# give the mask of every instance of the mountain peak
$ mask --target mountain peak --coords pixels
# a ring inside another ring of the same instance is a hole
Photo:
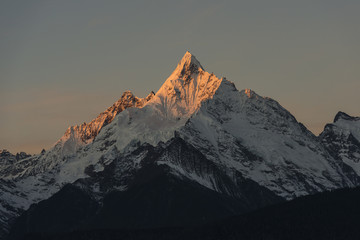
[[[201,102],[212,97],[222,81],[222,80],[218,78],[212,73],[206,72],[194,55],[187,51],[178,64],[176,68],[164,83],[154,97],[149,103],[156,105],[159,110],[168,118],[176,118],[188,117],[196,111],[200,107]]]
[[[199,72],[204,71],[204,69],[200,63],[196,58],[194,55],[192,55],[188,50],[178,64],[176,68],[172,74],[173,77],[174,75],[179,78],[181,77],[185,77],[189,76],[194,73],[198,73]]]
[[[188,65],[193,64],[199,67],[203,70],[204,70],[200,63],[196,58],[194,55],[192,55],[188,50],[184,55],[180,62],[179,61],[179,65]]]

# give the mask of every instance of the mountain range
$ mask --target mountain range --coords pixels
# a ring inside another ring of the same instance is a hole
[[[138,98],[129,91],[124,92],[119,100],[89,123],[69,127],[62,138],[50,149],[32,157],[24,153],[13,155],[6,151],[0,152],[0,238],[9,235],[9,239],[19,239],[33,233],[65,233],[80,230],[125,229],[149,229],[185,226],[197,226],[240,214],[246,214],[269,205],[279,204],[299,197],[337,189],[357,187],[360,181],[360,118],[350,116],[342,112],[336,114],[334,122],[326,125],[319,137],[314,135],[289,112],[273,99],[261,96],[249,89],[239,91],[232,82],[208,72],[191,53],[186,52],[174,71],[156,93],[152,92],[145,98]]]

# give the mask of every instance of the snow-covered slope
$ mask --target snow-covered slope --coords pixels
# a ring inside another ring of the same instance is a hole
[[[332,124],[327,124],[324,129],[324,130],[319,136],[319,137],[332,155],[340,161],[340,162],[346,164],[342,167],[346,168],[348,166],[352,168],[356,172],[359,177],[360,175],[360,117],[352,117],[347,114],[339,111],[336,115]]]
[[[184,139],[201,151],[207,158],[230,169],[236,169],[246,178],[251,179],[281,196],[290,199],[295,197],[325,190],[354,185],[352,181],[346,176],[336,162],[311,132],[306,129],[302,124],[298,123],[294,117],[274,100],[257,95],[254,91],[247,89],[239,92],[231,81],[223,80],[213,98],[206,101],[197,113],[191,117],[188,123],[180,132]]]

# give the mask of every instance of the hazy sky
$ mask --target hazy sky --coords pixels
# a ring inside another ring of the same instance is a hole
[[[213,72],[219,77],[224,76],[235,83],[238,89],[251,88],[259,94],[276,100],[317,135],[327,122],[331,122],[339,110],[355,115],[360,116],[360,0],[291,1],[254,0],[244,1],[96,1],[87,0],[55,1],[2,1],[0,6],[0,149],[5,148],[13,152],[22,151],[36,153],[51,146],[62,136],[68,126],[90,121],[117,100],[125,90],[131,90],[140,97],[146,96],[151,90],[157,91],[187,50],[194,54],[208,72]]]

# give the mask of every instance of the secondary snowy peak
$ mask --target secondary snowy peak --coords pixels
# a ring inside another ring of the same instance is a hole
[[[347,114],[343,112],[338,112],[335,117],[334,122],[326,125],[323,132],[319,136],[319,137],[323,143],[336,159],[343,162],[340,164],[344,167],[351,168],[360,176],[360,117],[354,117]]]
[[[360,117],[357,117],[351,116],[343,112],[338,112],[335,117],[334,119],[334,123],[329,126],[325,126],[325,128],[328,127],[335,127],[339,130],[341,134],[346,135],[353,135],[360,143]]]
[[[99,114],[98,117],[93,120],[89,123],[82,123],[84,124],[69,127],[62,138],[55,144],[55,148],[61,148],[61,153],[65,154],[74,153],[78,148],[91,142],[99,133],[102,128],[112,122],[116,115],[126,109],[131,107],[140,108],[153,98],[155,92],[151,92],[146,98],[139,98],[134,95],[131,91],[126,91],[122,94],[121,98],[105,111]]]
[[[155,95],[154,99],[148,103],[152,105],[157,109],[162,116],[168,119],[187,118],[198,109],[203,101],[212,97],[220,85],[222,79],[217,78],[214,74],[206,72],[197,59],[190,52],[186,52],[184,56],[178,64],[176,68]]]

